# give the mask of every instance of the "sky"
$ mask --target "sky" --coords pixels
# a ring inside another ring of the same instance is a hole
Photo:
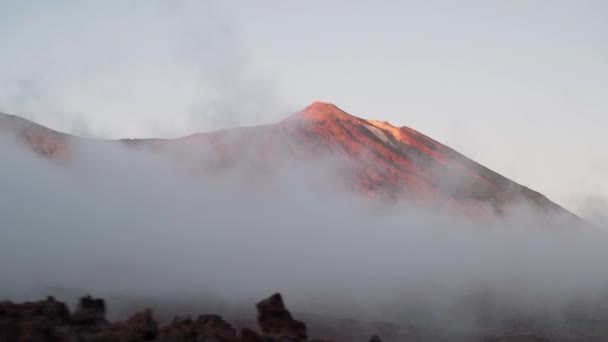
[[[598,216],[606,207],[608,195],[608,137],[603,133],[608,124],[608,101],[604,95],[608,86],[608,4],[604,1],[357,1],[328,0],[292,1],[276,0],[170,1],[144,0],[106,1],[34,1],[0,0],[0,40],[4,49],[0,57],[0,112],[19,115],[56,129],[84,136],[103,138],[142,137],[176,137],[194,132],[275,122],[317,100],[332,102],[353,115],[410,126],[448,145],[505,176],[541,192],[575,212],[598,210]]]

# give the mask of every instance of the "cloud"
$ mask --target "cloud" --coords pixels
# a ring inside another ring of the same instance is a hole
[[[36,6],[11,1],[2,3],[2,12],[12,14],[0,23],[0,37],[11,47],[0,58],[0,111],[24,116],[53,128],[82,135],[110,138],[163,136],[173,137],[203,130],[210,130],[269,120],[268,113],[276,113],[282,105],[271,78],[250,65],[244,42],[215,1],[183,1],[175,2],[130,0],[99,4],[64,1]]]
[[[206,150],[198,150],[200,160],[189,154],[177,155],[174,150],[157,151],[126,148],[122,145],[88,141],[78,145],[71,163],[54,163],[31,154],[5,139],[0,146],[0,224],[3,236],[0,242],[0,273],[6,276],[0,286],[0,297],[17,299],[37,297],[51,292],[58,296],[88,292],[108,297],[115,314],[130,304],[125,298],[172,298],[204,303],[211,293],[231,304],[250,303],[274,291],[284,292],[294,310],[337,316],[403,322],[404,317],[436,320],[444,324],[473,324],[479,317],[473,313],[496,308],[497,315],[523,313],[543,318],[563,316],[574,303],[592,303],[606,295],[608,276],[604,270],[608,255],[605,235],[558,220],[542,220],[524,209],[501,222],[486,224],[446,215],[405,203],[380,208],[346,193],[343,188],[331,186],[341,162],[329,160],[304,164],[291,160],[268,172],[254,173],[246,159],[215,175],[194,174]]]

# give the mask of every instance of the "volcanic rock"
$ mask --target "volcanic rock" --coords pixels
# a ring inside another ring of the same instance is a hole
[[[277,341],[284,342],[298,342],[307,340],[306,326],[303,322],[295,320],[285,306],[282,297],[279,293],[275,293],[270,297],[260,302],[256,305],[258,312],[258,322],[264,335],[271,337]]]
[[[72,322],[77,325],[88,326],[93,326],[105,323],[107,322],[105,317],[106,311],[105,300],[98,298],[94,298],[90,296],[86,296],[81,298],[77,309],[72,316]]]
[[[45,301],[29,302],[21,304],[15,304],[11,302],[4,302],[0,303],[0,341],[35,341],[58,340],[66,336],[60,327],[69,323],[69,311],[67,307],[64,303],[57,301],[52,297],[48,297]]]
[[[372,335],[369,341],[370,342],[382,342],[382,340],[376,335]]]

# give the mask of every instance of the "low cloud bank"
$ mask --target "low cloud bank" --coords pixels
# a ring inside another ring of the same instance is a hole
[[[52,293],[60,297],[88,293],[107,297],[116,315],[130,305],[124,298],[174,299],[176,311],[188,309],[185,302],[199,302],[204,310],[213,305],[229,312],[280,290],[294,310],[340,317],[398,322],[420,319],[471,325],[482,316],[518,315],[562,319],[574,308],[594,311],[608,294],[608,242],[604,233],[558,219],[542,219],[524,208],[502,221],[489,224],[447,215],[403,203],[385,207],[351,196],[335,184],[335,163],[283,164],[276,172],[255,178],[238,167],[216,176],[193,175],[187,171],[192,164],[175,163],[174,157],[105,143],[88,142],[78,147],[69,163],[57,163],[40,158],[5,138],[0,145],[0,275],[0,297],[15,300],[31,299]]]

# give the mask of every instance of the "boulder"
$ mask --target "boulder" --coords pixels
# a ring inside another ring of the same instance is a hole
[[[257,321],[264,335],[270,337],[277,341],[284,342],[298,342],[307,340],[307,336],[306,325],[302,322],[294,319],[285,306],[282,297],[278,292],[268,298],[260,302],[256,305],[258,313]]]

